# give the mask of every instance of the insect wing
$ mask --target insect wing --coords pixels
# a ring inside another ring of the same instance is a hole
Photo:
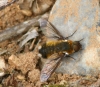
[[[46,37],[52,38],[63,39],[64,38],[56,28],[49,22],[45,19],[40,19],[39,21],[41,29],[43,33]]]
[[[43,82],[47,81],[48,79],[56,68],[59,64],[62,58],[60,57],[61,58],[52,59],[51,61],[49,58],[43,67],[42,71],[41,72],[40,81]]]

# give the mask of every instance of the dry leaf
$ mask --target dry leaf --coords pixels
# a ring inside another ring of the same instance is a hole
[[[34,29],[33,30],[28,32],[22,37],[23,39],[22,41],[21,39],[19,46],[21,47],[27,42],[31,39],[33,39],[37,37],[38,36],[38,32],[36,30],[36,28]]]

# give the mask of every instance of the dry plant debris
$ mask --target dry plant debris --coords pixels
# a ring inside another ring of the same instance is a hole
[[[36,15],[34,16],[42,14],[46,12],[51,9],[51,8],[53,5],[55,1],[56,0],[21,0],[17,3],[19,4],[21,9],[22,9],[22,13],[28,16],[31,16],[33,12],[33,15]]]
[[[0,86],[3,87],[72,87],[70,86],[75,87],[99,87],[100,85],[100,75],[96,76],[80,76],[76,75],[60,74],[54,73],[49,80],[45,83],[41,83],[39,79],[40,75],[40,70],[41,64],[39,61],[38,52],[36,51],[29,52],[29,48],[31,44],[30,41],[31,43],[30,39],[29,41],[27,40],[24,48],[21,53],[20,51],[19,53],[18,49],[18,45],[16,42],[20,37],[19,35],[18,37],[14,37],[9,40],[6,40],[2,42],[0,42],[0,50],[1,50],[0,54],[0,58],[2,58],[0,61],[1,63],[0,64],[4,65],[4,66],[0,66],[0,70],[4,73],[2,77],[0,77]],[[16,3],[10,6],[5,8],[5,9],[0,11],[0,31],[2,31],[6,28],[17,25],[17,24],[21,23],[27,19],[28,19],[25,15],[30,16],[33,14],[29,13],[27,14],[28,11],[33,11],[31,12],[35,15],[41,14],[45,12],[49,9],[51,8],[48,8],[54,4],[54,1],[52,0],[30,0],[28,6],[32,5],[31,6],[31,9],[26,7],[24,7],[26,12],[24,12],[23,11],[24,15],[22,13],[22,9],[21,11],[19,7]],[[48,7],[43,8],[43,4],[46,4],[44,3],[48,4]],[[32,43],[34,46],[36,40],[36,38],[34,42],[33,38],[29,38],[33,40],[33,43]],[[23,1],[25,0],[19,0],[24,2],[21,3],[25,3],[29,0]],[[42,41],[45,41],[43,37],[46,37],[44,36],[40,38],[42,38]],[[5,64],[8,66],[5,69]],[[34,2],[34,4],[31,3]],[[31,16],[30,19],[32,18]],[[36,6],[36,10],[35,8]],[[24,35],[20,35],[22,36]],[[4,61],[5,59],[5,62]]]

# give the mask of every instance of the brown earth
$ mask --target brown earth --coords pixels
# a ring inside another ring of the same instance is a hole
[[[91,87],[99,87],[100,81],[100,75],[96,76],[89,76],[91,75],[85,76],[72,75],[64,74],[60,74],[54,73],[49,80],[45,83],[41,83],[39,79],[40,76],[39,59],[37,56],[37,51],[35,52],[29,50],[29,46],[27,45],[22,52],[19,51],[19,47],[16,41],[20,36],[16,37],[11,37],[13,38],[2,42],[0,42],[0,48],[3,49],[7,50],[8,51],[0,56],[5,59],[7,67],[7,69],[5,70],[8,75],[7,77],[4,76],[0,82],[1,86],[3,84],[4,86],[2,87],[9,87],[7,86],[14,87],[47,87],[46,85],[50,85],[48,87],[65,87],[65,84],[68,87],[72,86],[73,87]],[[22,14],[18,5],[16,4],[14,4],[6,8],[1,11],[0,12],[0,31],[2,31],[9,27],[14,26],[21,23],[22,22],[28,19],[32,18],[33,17],[28,17]]]

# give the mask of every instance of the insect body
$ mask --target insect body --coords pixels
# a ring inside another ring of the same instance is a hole
[[[77,51],[78,51],[81,46],[79,42],[77,41],[74,42],[70,40],[60,40],[56,41],[50,41],[43,44],[41,50],[40,48],[39,53],[41,53],[43,58],[49,58],[52,54],[57,53],[59,54],[64,53],[68,55],[73,53]]]
[[[51,35],[51,38],[57,38],[58,40],[51,41],[47,42],[45,42],[39,50],[39,52],[42,56],[44,58],[48,58],[48,59],[43,67],[43,69],[42,69],[40,78],[41,82],[47,81],[48,79],[51,75],[55,69],[56,69],[60,62],[63,57],[66,57],[67,54],[67,56],[69,55],[80,50],[82,46],[81,47],[80,41],[75,41],[67,40],[61,35],[59,31],[52,26],[49,22],[45,20],[46,21],[42,21],[42,23],[40,22],[41,27],[43,23],[43,28],[45,23],[47,24],[47,28],[46,26],[45,30],[46,28],[45,32],[48,28],[49,30],[50,28],[51,32],[49,32],[49,35],[46,31],[45,35],[50,38]],[[74,33],[71,35],[72,36]]]

